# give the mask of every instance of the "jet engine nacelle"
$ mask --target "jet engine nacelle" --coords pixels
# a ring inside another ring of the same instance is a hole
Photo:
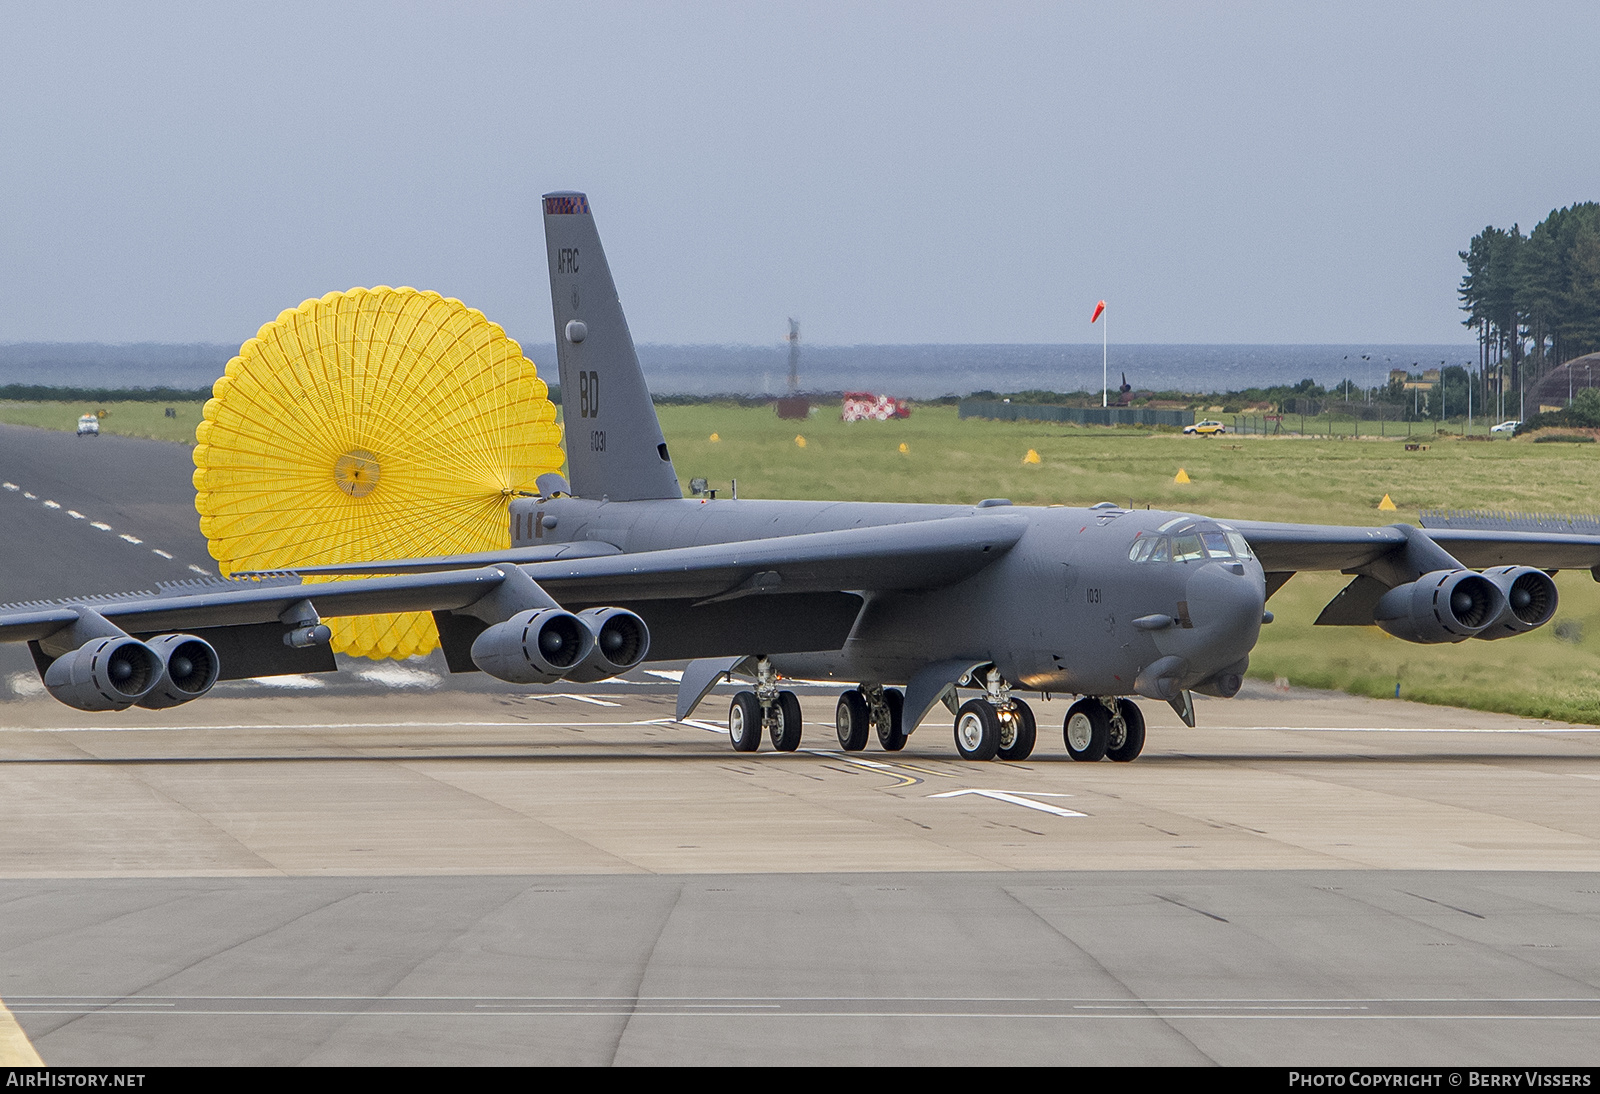
[[[580,664],[566,674],[566,679],[573,682],[588,683],[610,678],[632,669],[643,661],[648,651],[650,636],[644,620],[631,611],[614,607],[586,609],[578,614],[594,636],[593,648]]]
[[[1491,640],[1528,632],[1542,626],[1553,618],[1559,601],[1556,585],[1550,575],[1541,570],[1527,567],[1503,566],[1483,570],[1483,576],[1497,584],[1505,597],[1506,607],[1490,625],[1474,637]]]
[[[149,695],[160,682],[164,672],[162,658],[147,644],[125,635],[92,639],[78,648],[54,660],[44,671],[43,681],[48,692],[57,700],[76,709],[95,712],[126,709]]]
[[[191,701],[207,693],[217,681],[220,665],[216,651],[208,642],[194,635],[171,634],[157,637],[146,643],[162,662],[162,673],[156,685],[144,696],[137,701],[138,706],[149,709],[163,709]]]
[[[595,643],[594,633],[578,616],[557,607],[519,612],[505,621],[491,626],[478,635],[471,648],[471,658],[478,668],[495,678],[516,683],[551,683],[566,676],[588,656]]]
[[[1410,642],[1425,644],[1459,642],[1477,635],[1494,622],[1506,608],[1506,597],[1497,583],[1472,570],[1436,570],[1385,593],[1376,604],[1373,614],[1377,625],[1386,632]]]

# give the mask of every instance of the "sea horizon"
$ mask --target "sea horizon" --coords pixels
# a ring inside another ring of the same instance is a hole
[[[798,391],[812,393],[871,391],[919,400],[977,391],[1099,391],[1102,383],[1102,346],[1098,343],[957,343],[830,345],[801,343],[797,359]],[[1107,386],[1116,391],[1124,375],[1135,390],[1216,393],[1311,380],[1330,388],[1348,379],[1359,387],[1383,385],[1391,368],[1417,369],[1477,363],[1477,345],[1463,344],[1368,343],[1131,343],[1107,347]],[[0,343],[0,383],[69,387],[132,388],[201,388],[215,381],[239,347],[215,343],[12,343]],[[640,343],[636,349],[652,392],[663,395],[777,396],[789,392],[789,345],[683,345]],[[521,343],[545,379],[555,382],[554,343]]]

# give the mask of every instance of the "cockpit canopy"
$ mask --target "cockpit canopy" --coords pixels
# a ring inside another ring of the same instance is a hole
[[[1141,532],[1130,547],[1129,559],[1136,562],[1190,562],[1250,560],[1254,557],[1245,538],[1238,532],[1212,521],[1179,518],[1152,532]]]

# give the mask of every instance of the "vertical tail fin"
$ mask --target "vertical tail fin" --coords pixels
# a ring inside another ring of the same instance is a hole
[[[578,496],[616,501],[683,497],[585,195],[572,192],[545,194],[543,204],[570,484]]]

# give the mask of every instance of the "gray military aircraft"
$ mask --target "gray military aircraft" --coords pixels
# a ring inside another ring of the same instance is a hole
[[[553,192],[543,202],[569,472],[540,478],[537,494],[510,503],[511,549],[436,558],[360,561],[208,587],[24,605],[0,612],[0,640],[28,642],[47,689],[58,700],[86,711],[168,707],[202,697],[218,679],[336,670],[323,617],[424,610],[434,613],[449,668],[527,684],[607,679],[649,660],[686,660],[676,714],[686,719],[718,681],[740,675],[755,683],[732,698],[727,729],[734,750],[795,749],[801,741],[800,707],[784,676],[839,680],[836,728],[840,747],[859,751],[874,733],[883,749],[895,751],[941,700],[954,716],[955,747],[967,760],[1026,759],[1036,744],[1036,721],[1020,691],[1079,695],[1064,719],[1065,747],[1075,760],[1134,760],[1145,743],[1144,719],[1132,696],[1167,702],[1193,726],[1192,692],[1229,698],[1238,692],[1271,595],[1298,570],[1338,570],[1354,577],[1316,622],[1376,626],[1413,643],[1507,638],[1545,624],[1556,610],[1555,568],[1600,566],[1600,537],[1555,533],[1224,522],[1182,512],[1125,510],[1115,505],[1022,507],[1001,499],[950,505],[685,498],[650,398],[586,196]],[[302,586],[300,574],[349,578]]]

